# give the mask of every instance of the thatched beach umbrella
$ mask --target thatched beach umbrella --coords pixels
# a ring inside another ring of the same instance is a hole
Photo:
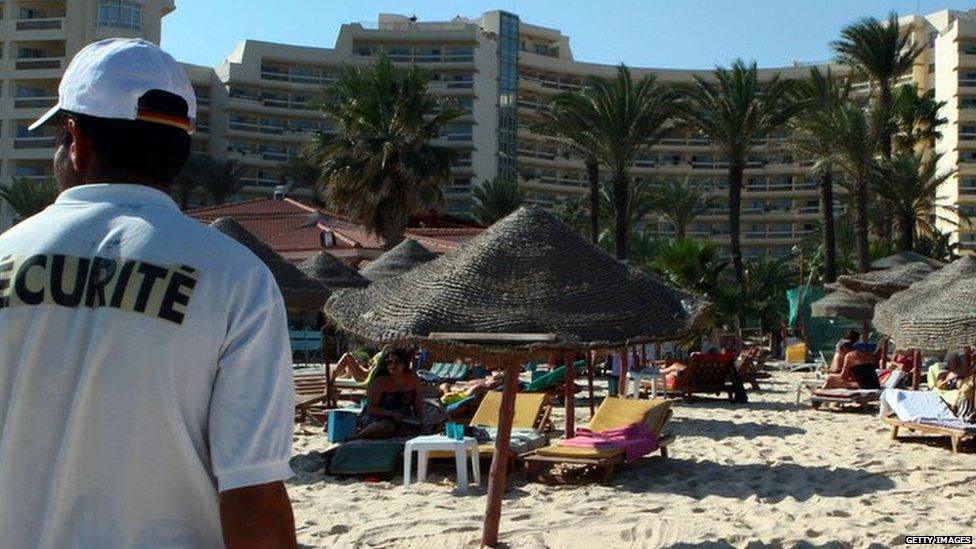
[[[326,312],[340,327],[368,340],[400,346],[421,345],[479,355],[494,366],[506,368],[503,401],[490,478],[483,544],[496,545],[518,372],[521,362],[530,356],[622,347],[643,342],[676,339],[692,331],[708,303],[616,260],[543,210],[524,206],[454,251],[399,276],[373,283],[369,288],[338,293],[327,302]],[[572,366],[567,367],[567,409],[572,410]]]
[[[414,240],[407,238],[398,245],[384,253],[359,271],[361,275],[372,281],[377,281],[396,276],[411,270],[416,267],[437,258],[437,254],[430,251]]]
[[[932,273],[934,268],[925,262],[914,262],[890,268],[853,275],[843,275],[838,278],[838,283],[848,290],[855,292],[866,292],[884,298],[890,298],[894,293],[904,290]]]
[[[294,312],[317,312],[331,293],[322,283],[309,277],[247,230],[232,218],[224,217],[214,221],[210,226],[236,240],[252,251],[260,260],[266,264],[273,275],[282,293],[287,310]]]
[[[945,264],[940,261],[911,251],[904,251],[873,261],[870,265],[872,269],[885,269],[918,262],[924,263],[934,268],[940,268]]]
[[[883,299],[875,295],[867,293],[857,293],[841,289],[832,292],[811,304],[811,315],[815,317],[844,318],[862,322],[862,336],[864,341],[868,340],[870,329],[870,324],[876,305]]]
[[[298,268],[308,276],[320,282],[330,289],[349,288],[361,288],[369,285],[370,281],[353,268],[347,265],[337,258],[326,252],[320,252],[301,263]]]
[[[881,331],[889,335],[900,347],[933,350],[944,350],[964,347],[976,341],[976,256],[966,256],[935,272],[903,291],[895,294],[876,308],[874,319],[875,326]]]

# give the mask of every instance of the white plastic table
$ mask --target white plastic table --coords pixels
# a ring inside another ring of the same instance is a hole
[[[660,369],[653,368],[640,371],[628,372],[627,378],[631,391],[628,393],[635,399],[639,397],[639,392],[641,384],[645,380],[651,382],[651,398],[656,398],[657,394],[657,384],[655,381],[660,375]]]
[[[455,456],[455,462],[457,473],[457,484],[461,494],[467,493],[468,487],[468,474],[466,458],[469,453],[475,485],[480,485],[480,465],[477,439],[470,437],[466,437],[460,441],[441,435],[427,435],[413,438],[406,442],[404,457],[404,471],[403,486],[409,486],[412,474],[412,453],[416,452],[418,457],[418,463],[417,482],[424,482],[426,478],[429,451],[452,451]]]

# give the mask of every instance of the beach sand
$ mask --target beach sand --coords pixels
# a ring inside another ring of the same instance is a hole
[[[951,454],[946,438],[933,443],[892,442],[888,429],[874,413],[813,411],[807,403],[795,404],[795,385],[802,377],[798,374],[774,374],[760,394],[750,390],[748,405],[732,405],[723,400],[677,402],[669,430],[678,436],[666,461],[657,455],[620,470],[611,486],[593,484],[555,487],[526,482],[517,471],[504,498],[500,540],[512,548],[745,546],[754,542],[770,546],[819,545],[861,547],[900,544],[904,535],[973,535],[976,503],[976,453]],[[325,477],[320,453],[330,446],[320,428],[296,426],[294,468],[297,475],[287,484],[295,511],[299,542],[308,547],[477,547],[486,503],[484,483],[465,497],[453,494],[453,465],[435,468],[427,483],[401,487],[401,475],[383,483]],[[582,426],[589,417],[589,407],[584,400],[575,413]],[[561,409],[554,418],[557,429],[563,428]],[[963,444],[962,452],[976,452],[971,441]]]

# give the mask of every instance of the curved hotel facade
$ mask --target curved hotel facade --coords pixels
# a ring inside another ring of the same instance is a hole
[[[568,37],[559,31],[522,22],[515,14],[495,10],[475,18],[425,23],[404,16],[381,14],[375,24],[343,24],[334,48],[317,48],[244,40],[217,68],[185,65],[197,91],[200,113],[193,148],[220,158],[233,159],[247,167],[248,192],[266,194],[287,181],[281,165],[297,155],[311,134],[332,128],[313,106],[323,89],[333,81],[342,63],[367,64],[384,54],[396,63],[419,65],[429,72],[432,91],[455,100],[465,114],[444,129],[437,142],[457,150],[453,181],[444,188],[450,212],[463,212],[470,207],[472,188],[495,178],[515,178],[524,186],[531,201],[548,206],[586,192],[587,182],[581,157],[530,129],[551,96],[561,91],[578,89],[589,75],[612,76],[616,67],[576,61]],[[903,79],[947,102],[943,114],[949,120],[936,147],[942,153],[942,168],[958,170],[937,193],[940,202],[960,206],[964,215],[976,214],[976,13],[946,10],[923,16],[904,16],[900,22],[926,50],[911,73]],[[756,149],[745,172],[742,219],[743,250],[746,255],[784,255],[798,241],[814,233],[820,211],[815,177],[808,172],[809,163],[790,155],[786,131],[756,138]],[[0,104],[5,124],[0,135],[0,174],[5,182],[16,176],[40,177],[51,171],[39,161],[50,157],[50,144],[38,141],[28,150],[18,144],[29,137],[20,128],[33,114],[17,107],[36,77],[19,66],[27,42],[49,43],[47,36],[18,29],[25,13],[18,4],[62,5],[66,2],[7,1],[1,35],[9,37],[4,47],[17,61],[0,64],[5,89]],[[717,196],[726,196],[727,161],[700,136],[686,132],[669,136],[633,165],[633,177],[689,177],[707,182]],[[81,45],[100,36],[97,17],[76,19],[61,9],[62,33],[85,38],[63,41],[49,53],[59,64],[40,77],[45,106],[53,101],[57,72]],[[89,12],[96,13],[102,5],[141,4],[142,35],[158,41],[159,19],[174,8],[172,2],[88,0]],[[714,240],[721,250],[728,251],[727,210],[723,203],[695,222],[688,234]],[[696,74],[707,77],[709,72],[631,67],[637,75],[654,74],[662,84],[690,84]],[[810,72],[808,63],[761,71],[761,77],[803,78]],[[976,249],[976,230],[945,224],[962,249]],[[649,217],[647,227],[666,235],[671,229]]]

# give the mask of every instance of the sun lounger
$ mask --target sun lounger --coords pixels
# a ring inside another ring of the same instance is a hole
[[[372,475],[391,475],[399,471],[402,464],[402,456],[405,445],[410,437],[395,438],[378,440],[356,440],[343,443],[332,448],[323,453],[326,474],[339,476]]]
[[[513,421],[513,440],[512,444],[513,456],[518,452],[517,447],[520,446],[528,451],[545,444],[547,439],[543,432],[549,420],[551,408],[544,393],[517,393],[515,403],[515,413]],[[498,391],[487,392],[468,424],[475,426],[486,427],[494,441],[494,430],[497,426],[501,405],[502,393]],[[479,444],[479,454],[483,457],[490,457],[494,451],[494,442]],[[431,458],[454,457],[453,453],[435,451],[430,454]]]
[[[667,457],[667,446],[674,440],[674,436],[663,434],[663,430],[671,416],[670,402],[664,399],[644,400],[606,397],[591,420],[587,430],[598,433],[643,423],[657,436],[659,449],[662,457]],[[526,474],[530,480],[541,474],[544,469],[554,464],[581,465],[603,471],[603,483],[609,482],[613,477],[616,467],[626,462],[625,450],[618,448],[601,448],[565,447],[556,443],[518,457],[526,463]]]
[[[905,373],[900,370],[893,370],[885,381],[881,389],[811,389],[811,405],[815,410],[826,404],[839,406],[852,405],[864,407],[879,401],[883,390],[897,388],[906,378]]]
[[[567,372],[565,366],[559,366],[549,372],[526,384],[521,389],[522,392],[533,393],[562,394],[562,389],[565,383]],[[574,371],[574,377],[579,377],[586,374],[586,360],[580,360],[573,363]]]
[[[459,381],[468,379],[472,368],[467,364],[455,363],[433,363],[428,370],[420,370],[416,373],[421,380],[428,383],[439,383]]]
[[[891,427],[891,436],[893,440],[899,440],[899,429],[906,429],[926,434],[950,437],[952,452],[956,453],[963,437],[976,436],[976,425],[966,423],[957,417],[939,395],[931,391],[911,391],[892,389],[884,391],[881,398],[882,405],[881,416],[882,420]]]
[[[694,394],[711,394],[720,395],[727,392],[732,399],[732,376],[735,365],[735,353],[728,353],[709,355],[698,353],[692,353],[686,367],[674,377],[673,385],[665,389],[665,394],[677,394],[689,399]]]
[[[311,415],[314,408],[324,409],[323,403],[327,400],[327,388],[328,380],[324,374],[305,374],[294,376],[296,420],[303,423]]]

